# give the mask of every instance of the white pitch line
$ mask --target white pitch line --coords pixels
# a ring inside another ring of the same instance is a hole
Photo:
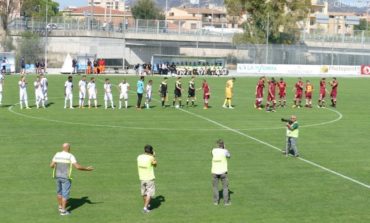
[[[240,135],[255,141],[278,151],[281,151],[281,149],[266,142],[258,139],[254,137],[227,126],[203,116],[197,114],[183,109],[178,109],[181,111],[191,115],[207,121],[223,128]],[[364,183],[352,178],[335,171],[318,164],[312,161],[299,157],[298,158],[298,159],[306,163],[333,174],[342,178],[350,181],[354,183],[362,186],[368,189],[370,189],[370,185]],[[341,113],[337,112],[337,114],[340,114],[340,118],[337,120],[340,120],[343,116]],[[331,123],[334,122],[333,120]]]

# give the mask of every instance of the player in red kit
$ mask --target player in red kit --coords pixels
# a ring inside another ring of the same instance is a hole
[[[272,78],[268,83],[268,93],[266,107],[266,111],[268,112],[270,111],[275,112],[276,106],[276,85],[277,85],[275,80],[272,76]]]
[[[296,82],[294,89],[295,87],[295,95],[293,108],[298,107],[298,108],[302,107],[301,104],[302,99],[303,95],[303,92],[304,84],[301,77],[300,79],[299,77],[297,84]]]
[[[210,94],[210,88],[205,78],[203,81],[202,87],[203,91],[204,107],[204,109],[208,109],[209,107],[208,102],[209,104]]]
[[[337,94],[338,82],[336,78],[334,76],[333,79],[330,83],[331,87],[332,87],[330,95],[331,97],[332,107],[336,107],[337,99]]]
[[[326,105],[325,99],[327,90],[326,89],[326,78],[322,78],[320,82],[320,90],[319,94],[318,107],[320,108],[324,108]]]
[[[279,91],[279,105],[277,106],[281,107],[285,107],[286,105],[286,89],[287,85],[285,81],[284,82],[283,78],[280,78],[280,80],[277,84]]]
[[[260,110],[262,109],[261,107],[263,99],[263,91],[265,86],[264,82],[265,84],[265,77],[260,77],[256,87],[255,96],[256,96],[255,107],[256,108]]]

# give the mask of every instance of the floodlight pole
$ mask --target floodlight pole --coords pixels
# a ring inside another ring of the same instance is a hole
[[[266,35],[266,56],[265,63],[268,64],[269,48],[269,33],[270,17],[268,12],[267,16],[267,20]]]
[[[48,43],[48,34],[49,28],[47,23],[48,21],[48,0],[46,2],[46,6],[45,11],[46,9],[45,22],[45,30],[46,28],[45,37],[46,37],[45,42],[45,50],[44,54],[46,55],[44,55],[45,65],[44,72],[46,73],[48,66],[48,49],[47,51]]]

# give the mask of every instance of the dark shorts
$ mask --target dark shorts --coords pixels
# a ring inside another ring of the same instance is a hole
[[[167,92],[161,92],[160,95],[162,98],[166,98],[167,94]]]
[[[175,90],[174,93],[176,98],[178,98],[182,96],[181,91],[179,90]]]
[[[305,97],[307,98],[305,99],[312,99],[312,93],[306,93]]]
[[[195,90],[189,90],[188,93],[188,97],[195,97]]]
[[[295,99],[302,99],[303,93],[304,92],[298,91],[297,91],[295,95]]]
[[[267,100],[268,101],[275,101],[275,97],[276,99],[275,95],[271,96],[272,95],[268,95]]]

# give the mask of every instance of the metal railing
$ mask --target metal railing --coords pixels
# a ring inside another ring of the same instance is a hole
[[[332,42],[345,43],[357,43],[366,44],[370,43],[370,30],[366,31],[367,30],[356,30],[350,33],[347,33],[331,34],[319,32],[315,33],[310,33],[302,32],[301,35],[301,40],[302,42],[309,41]]]
[[[55,18],[50,18],[47,25],[45,21],[32,19],[28,20],[20,19],[13,20],[9,25],[9,29],[14,30],[45,31],[44,30],[50,31],[55,30],[68,31],[72,30],[83,31],[83,30],[104,32],[129,33],[167,34],[172,35],[196,35],[226,37],[233,37],[232,33],[226,31],[226,29],[219,29],[216,31],[211,31],[203,28],[191,29],[184,28],[183,25],[186,21],[173,21],[151,20],[130,20],[130,22],[123,21],[115,24],[102,22],[98,20],[90,21],[90,19],[74,19],[66,17],[53,17]]]

